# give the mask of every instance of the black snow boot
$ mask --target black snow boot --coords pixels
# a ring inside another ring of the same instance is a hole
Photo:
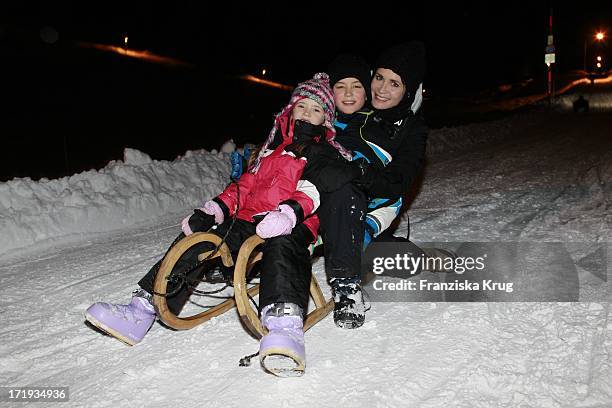
[[[334,278],[330,279],[330,283],[334,298],[334,322],[338,327],[348,329],[354,329],[362,326],[365,321],[365,313],[370,309],[365,304],[359,278],[351,277],[353,278]]]

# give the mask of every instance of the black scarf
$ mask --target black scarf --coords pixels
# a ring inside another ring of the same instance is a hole
[[[348,125],[354,117],[355,115],[355,113],[349,114],[343,113],[339,111],[337,111],[337,115],[336,120],[341,123],[346,124]]]
[[[303,143],[312,141],[319,144],[322,140],[326,140],[325,136],[326,134],[326,128],[322,125],[316,126],[301,120],[293,121],[293,138],[292,143]],[[268,149],[273,150],[280,146],[283,141],[283,132],[279,129],[278,129],[272,141],[268,147]],[[292,123],[292,120],[288,120],[286,125],[285,134],[289,134]]]
[[[312,142],[319,143],[325,140],[326,128],[322,125],[313,125],[305,121],[299,120],[294,121],[293,138],[293,143],[300,143],[314,141]]]
[[[377,117],[387,122],[394,123],[400,120],[412,117],[414,113],[411,108],[412,103],[410,98],[405,97],[397,106],[387,109],[382,110],[374,109],[374,117]]]

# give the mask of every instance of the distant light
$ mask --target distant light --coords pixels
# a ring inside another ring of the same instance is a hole
[[[604,39],[605,38],[605,34],[602,32],[598,32],[595,37],[596,39],[600,41]]]
[[[423,89],[422,92],[424,95],[426,93],[426,89]]]
[[[124,46],[127,47],[128,45],[128,38],[127,34],[124,38]]]
[[[601,68],[602,66],[603,65],[599,62],[596,64],[597,68]]]
[[[597,56],[597,61],[602,61],[602,57],[601,56]]]
[[[53,44],[58,41],[59,35],[56,29],[50,26],[45,26],[40,29],[40,36],[42,41],[48,44]]]
[[[263,69],[262,70],[262,76],[266,76],[265,75],[267,71],[265,68]]]
[[[153,63],[155,63],[173,66],[180,66],[192,68],[194,65],[188,62],[178,59],[164,56],[152,53],[146,50],[137,50],[117,45],[110,45],[93,43],[83,42],[77,42],[77,46],[84,48],[91,48],[116,53],[126,57],[135,58]]]
[[[284,90],[291,91],[294,89],[292,86],[287,85],[268,80],[264,79],[251,75],[246,75],[241,77],[241,79],[251,82],[252,82],[265,85]]]

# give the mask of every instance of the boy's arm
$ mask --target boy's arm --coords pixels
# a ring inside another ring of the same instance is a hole
[[[329,193],[337,190],[354,179],[358,174],[358,170],[354,169],[331,145],[322,143],[320,144],[311,144],[294,146],[295,144],[288,147],[288,150],[294,152],[297,156],[307,158],[307,163],[303,171],[302,179],[310,182],[321,192]]]
[[[387,229],[399,214],[402,206],[402,198],[395,200],[375,199],[370,202],[370,206],[374,205],[378,207],[370,211],[366,214],[366,223],[373,237],[375,237]]]

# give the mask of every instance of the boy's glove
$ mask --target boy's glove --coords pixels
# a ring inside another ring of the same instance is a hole
[[[195,209],[193,214],[182,220],[182,229],[185,235],[190,235],[194,232],[206,232],[215,224],[219,224],[223,222],[224,216],[222,209],[215,201],[207,201],[202,208]]]
[[[365,158],[361,157],[360,158],[349,162],[352,174],[353,174],[354,178],[355,179],[359,179],[363,177],[368,169],[369,165],[369,164]]]
[[[291,207],[285,204],[281,204],[278,208],[278,210],[269,212],[257,226],[256,231],[257,235],[264,239],[290,234],[293,228],[295,227],[297,219],[296,215]]]
[[[363,157],[358,159],[350,162],[350,170],[353,177],[353,183],[362,189],[367,190],[371,185],[374,180],[375,176],[375,172],[368,162]]]

